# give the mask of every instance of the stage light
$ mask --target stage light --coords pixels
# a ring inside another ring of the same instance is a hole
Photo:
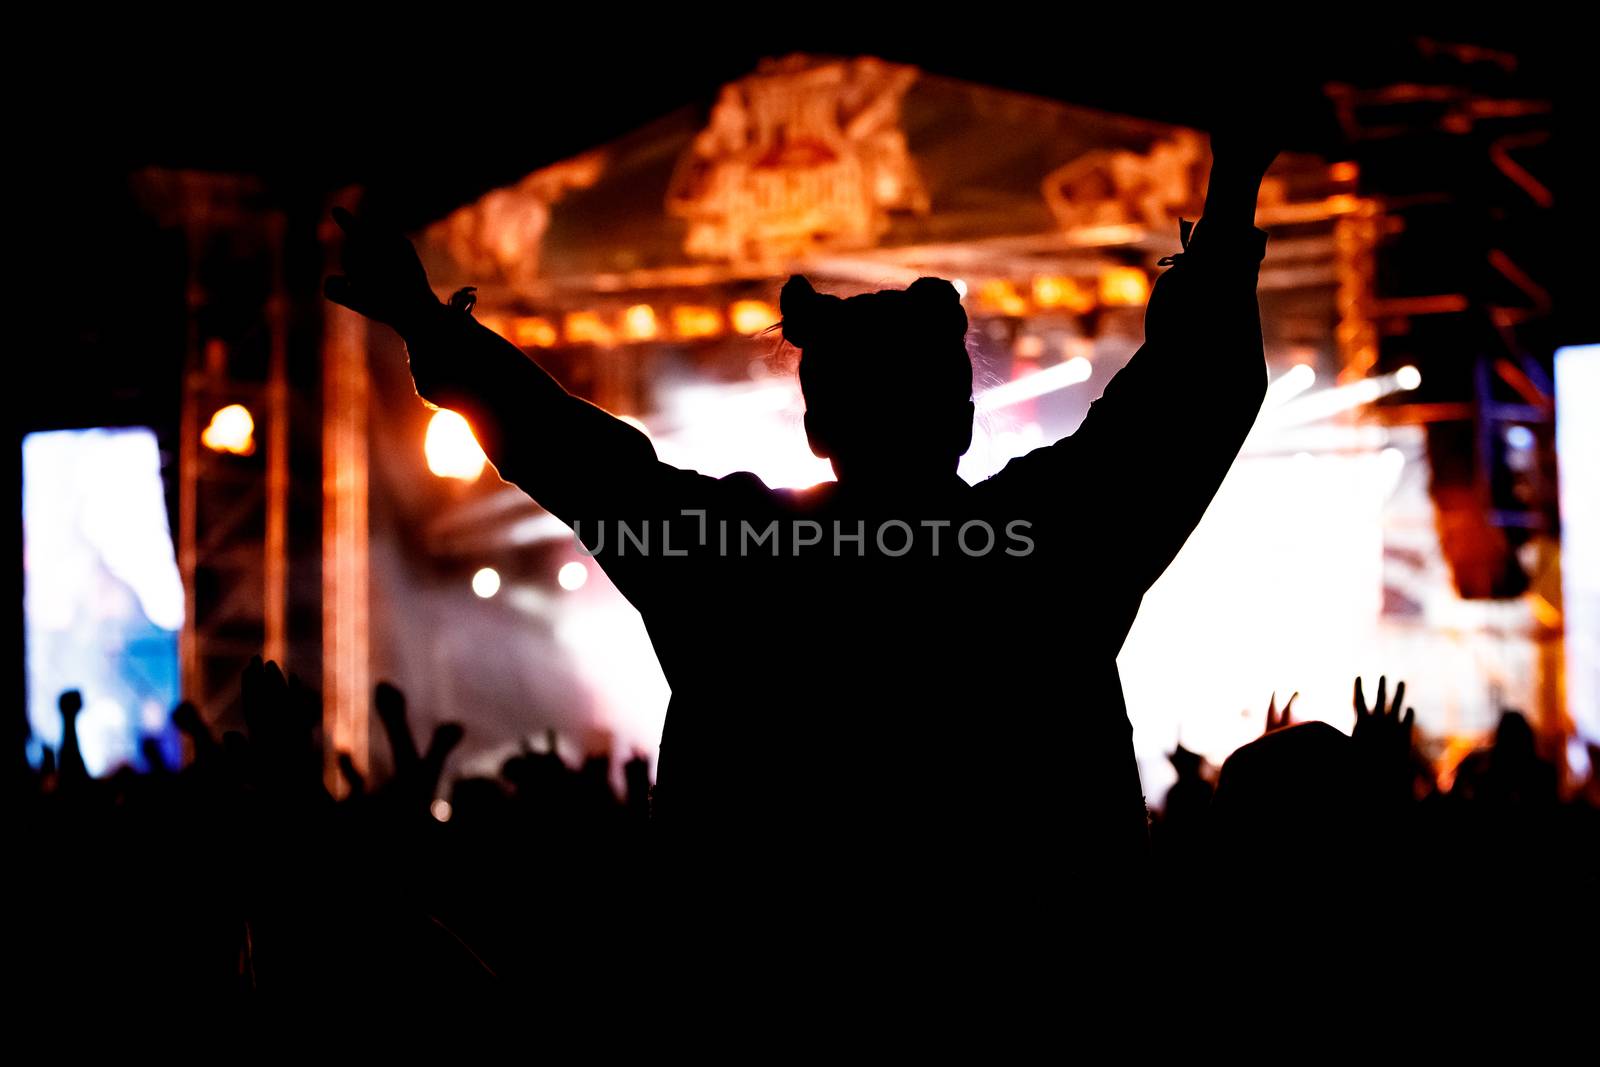
[[[574,344],[585,344],[610,345],[614,340],[614,335],[599,314],[591,311],[569,312],[565,317],[564,327],[567,340]]]
[[[425,435],[424,450],[429,470],[439,477],[454,478],[471,482],[479,477],[487,458],[476,440],[466,419],[458,413],[447,409],[440,409],[434,412]]]
[[[647,304],[640,304],[629,307],[625,312],[623,318],[623,334],[626,339],[639,341],[652,340],[659,335],[659,326],[654,310]]]
[[[620,421],[636,429],[645,435],[647,438],[650,437],[650,431],[644,422],[634,416],[624,415],[615,416]]]
[[[1138,306],[1147,302],[1149,295],[1149,280],[1144,271],[1136,267],[1115,267],[1105,270],[1101,275],[1099,281],[1100,298],[1104,304],[1116,306]]]
[[[1074,312],[1085,313],[1093,309],[1097,298],[1088,287],[1071,277],[1042,275],[1033,279],[1032,290],[1034,301],[1038,306],[1046,308],[1065,308]]]
[[[452,807],[447,800],[440,798],[433,801],[430,806],[430,813],[435,820],[441,823],[445,823],[449,821],[452,815]]]
[[[1263,406],[1270,408],[1286,402],[1315,384],[1316,377],[1314,369],[1309,364],[1298,364],[1288,369],[1284,374],[1270,383]]]
[[[471,586],[474,593],[482,599],[489,599],[495,596],[501,585],[501,577],[495,569],[488,567],[484,567],[475,572],[471,580]]]
[[[1400,391],[1415,389],[1420,382],[1420,374],[1414,367],[1406,366],[1391,374],[1376,376],[1318,391],[1271,411],[1264,411],[1253,434],[1266,430],[1283,429],[1319,421],[1369,404]]]
[[[995,279],[983,283],[979,290],[978,299],[982,305],[1006,316],[1019,317],[1026,315],[1029,310],[1028,303],[1009,280]]]
[[[717,336],[722,331],[722,321],[720,313],[715,309],[707,307],[687,305],[681,305],[673,308],[672,315],[674,331],[680,339],[688,340],[705,338]]]
[[[762,332],[778,322],[779,314],[769,303],[757,300],[741,300],[733,303],[730,309],[730,317],[734,330],[742,335],[751,336]]]
[[[1010,381],[981,393],[976,401],[979,408],[988,411],[1030,400],[1054,391],[1087,381],[1092,374],[1093,366],[1088,359],[1078,356],[1064,362]]]
[[[514,343],[523,347],[551,348],[558,342],[558,332],[554,324],[544,317],[524,316],[512,319],[510,329]]]
[[[247,408],[239,404],[231,404],[220,409],[214,413],[208,425],[202,432],[202,443],[211,450],[239,455],[248,455],[254,452],[255,446],[253,438],[254,423],[252,415]]]
[[[968,283],[962,279],[954,279],[951,283],[957,292],[959,299],[965,300],[969,291]]]
[[[558,584],[567,591],[576,591],[585,585],[589,577],[588,567],[582,562],[574,560],[566,563],[559,569],[557,577]]]

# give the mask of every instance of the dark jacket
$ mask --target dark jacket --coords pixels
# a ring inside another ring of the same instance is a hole
[[[903,848],[1000,859],[1073,853],[1135,859],[1145,847],[1145,811],[1115,659],[1146,592],[1195,528],[1253,424],[1266,386],[1255,286],[1267,235],[1258,230],[1209,232],[1202,223],[1156,283],[1146,313],[1146,341],[1071,436],[1019,458],[977,486],[956,479],[897,498],[865,497],[835,482],[800,491],[772,490],[748,472],[715,479],[661,463],[646,439],[590,408],[552,423],[542,411],[553,394],[543,375],[514,348],[461,313],[443,313],[408,339],[414,364],[449,353],[460,388],[422,394],[469,415],[498,471],[576,529],[613,581],[641,613],[672,691],[660,754],[655,814],[675,840],[739,852],[760,843],[887,863]]]

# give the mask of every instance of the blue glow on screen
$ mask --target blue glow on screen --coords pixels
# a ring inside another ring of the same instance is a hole
[[[140,745],[143,738],[157,738],[170,764],[180,749],[169,715],[178,697],[178,634],[184,618],[184,596],[166,511],[157,442],[150,429],[122,428],[37,432],[23,438],[23,502],[26,641],[30,761],[38,766],[45,748],[59,749],[62,725],[56,701],[63,690],[78,689],[85,699],[78,726],[82,753],[90,773],[101,776],[123,765],[143,768]]]

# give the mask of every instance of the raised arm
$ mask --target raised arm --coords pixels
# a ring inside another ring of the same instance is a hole
[[[1252,427],[1265,394],[1266,376],[1256,286],[1267,235],[1252,224],[1259,186],[1277,150],[1248,139],[1213,137],[1213,159],[1203,217],[1183,234],[1185,248],[1158,279],[1145,313],[1145,343],[1109,385],[1063,451],[1092,488],[1088,498],[1110,537],[1127,552],[1130,575],[1141,589],[1149,586],[1171,562],[1202,516]]]
[[[331,300],[395,329],[406,342],[416,391],[427,403],[457,411],[468,419],[482,448],[500,473],[566,522],[595,517],[606,499],[624,499],[642,489],[660,465],[648,438],[635,428],[570,393],[516,347],[473,319],[469,312],[440,302],[433,293],[415,249],[403,235],[371,225],[337,208],[333,212],[345,235],[342,251],[343,274],[328,278],[324,291]]]

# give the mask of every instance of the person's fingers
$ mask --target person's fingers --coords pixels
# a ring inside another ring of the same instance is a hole
[[[413,767],[419,762],[420,756],[415,739],[406,716],[403,703],[381,699],[377,701],[380,722],[388,738],[397,773]]]
[[[464,729],[459,723],[449,722],[438,725],[433,732],[425,759],[430,777],[436,783],[446,760],[451,752],[463,740],[465,733]]]
[[[1269,706],[1267,712],[1267,719],[1266,728],[1270,731],[1276,726],[1276,713],[1275,690],[1269,700]]]
[[[1408,707],[1405,712],[1401,722],[1404,729],[1410,731],[1414,724],[1414,709]]]
[[[1380,719],[1386,714],[1388,706],[1386,702],[1387,684],[1386,674],[1380,676],[1371,712]]]
[[[1404,705],[1404,696],[1406,684],[1403,680],[1398,682],[1397,681],[1391,706],[1391,712],[1394,717],[1398,718]]]
[[[1363,688],[1362,680],[1358,675],[1354,681],[1353,704],[1358,721],[1366,717],[1367,711]]]
[[[1297,690],[1291,696],[1282,710],[1280,717],[1281,725],[1286,726],[1290,724],[1290,719],[1292,707],[1299,694]]]

